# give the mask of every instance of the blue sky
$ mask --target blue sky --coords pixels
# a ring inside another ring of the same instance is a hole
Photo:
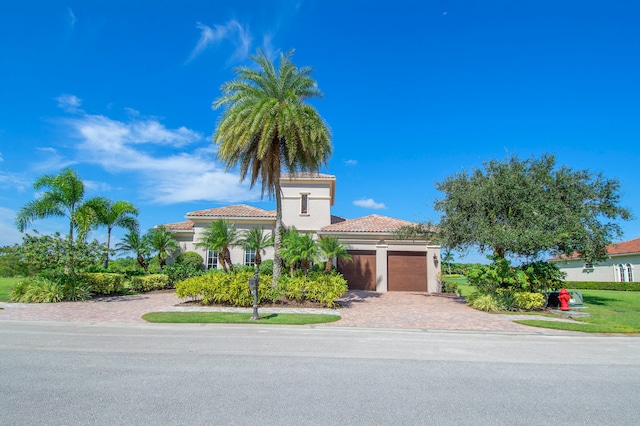
[[[283,1],[25,1],[0,4],[1,82],[0,98],[0,247],[22,240],[13,223],[18,209],[36,196],[31,185],[41,175],[72,166],[86,182],[87,195],[129,200],[140,208],[141,228],[183,220],[186,212],[239,202],[272,209],[274,203],[239,182],[238,175],[217,162],[211,138],[220,111],[210,109],[222,83],[232,78],[235,66],[252,64],[248,57],[260,48],[272,56],[295,47],[294,63],[311,66],[324,98],[312,102],[332,128],[334,153],[324,172],[337,175],[336,202],[333,213],[350,219],[374,213],[415,221],[438,218],[432,204],[440,195],[433,184],[456,172],[481,166],[486,160],[554,153],[561,165],[598,172],[622,182],[623,204],[640,216],[638,177],[640,130],[640,3],[632,1],[544,0],[462,1]],[[64,221],[40,220],[31,227],[41,232],[65,231]],[[625,239],[640,237],[640,221],[624,222]],[[106,232],[99,229],[92,236],[104,241]],[[466,260],[478,260],[472,252]]]

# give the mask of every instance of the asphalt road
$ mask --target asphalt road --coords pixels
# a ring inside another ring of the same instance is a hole
[[[469,425],[637,424],[640,417],[640,337],[450,332],[347,328],[198,325],[96,324],[3,321],[0,325],[0,425],[60,425],[261,424],[265,425],[340,424],[367,425],[382,424]]]

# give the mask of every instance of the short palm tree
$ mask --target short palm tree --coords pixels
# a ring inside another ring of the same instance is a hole
[[[83,207],[91,209],[95,214],[94,225],[107,227],[107,244],[103,267],[108,269],[111,233],[114,227],[118,227],[127,229],[133,231],[137,229],[138,223],[135,217],[140,212],[133,204],[127,201],[121,200],[115,202],[103,197],[96,197],[86,202]]]
[[[234,246],[239,244],[240,240],[238,232],[233,224],[224,219],[219,219],[212,222],[203,232],[202,236],[195,246],[218,251],[218,257],[225,272],[233,271],[233,267],[230,254],[229,247]]]
[[[289,265],[291,277],[296,265],[299,263],[304,274],[308,274],[311,264],[318,261],[320,253],[318,247],[311,234],[307,233],[301,233],[292,227],[285,234],[283,238],[282,251],[282,256],[286,264]]]
[[[148,239],[142,238],[137,230],[135,231],[131,231],[125,235],[121,242],[116,244],[116,250],[120,252],[128,252],[135,253],[138,264],[146,271],[148,272],[149,261],[151,250]]]
[[[261,51],[251,58],[258,64],[259,69],[240,67],[235,70],[236,79],[223,84],[221,88],[222,96],[213,103],[214,109],[224,108],[213,137],[213,143],[220,145],[216,155],[227,165],[227,171],[239,165],[241,182],[249,176],[251,188],[260,180],[263,195],[276,196],[276,225],[274,243],[275,252],[274,261],[273,286],[277,286],[281,270],[282,206],[280,178],[283,169],[293,173],[297,171],[317,171],[321,165],[326,163],[332,151],[329,127],[312,105],[304,103],[308,99],[322,96],[314,79],[310,76],[313,71],[310,67],[297,68],[291,60],[292,51],[280,54],[278,67]]]
[[[252,228],[245,232],[243,242],[245,249],[249,249],[255,251],[254,263],[258,269],[262,261],[261,257],[261,253],[264,254],[267,247],[273,246],[273,236],[264,233],[264,227]]]
[[[344,244],[340,242],[338,238],[334,236],[324,237],[320,239],[319,244],[320,249],[322,252],[328,259],[325,266],[325,273],[330,273],[333,266],[333,259],[335,258],[339,260],[343,259],[352,260],[352,256],[348,253],[347,248]]]
[[[72,243],[74,239],[74,229],[76,226],[76,213],[83,203],[85,187],[82,181],[73,169],[66,168],[56,175],[46,175],[42,176],[36,180],[33,186],[35,190],[45,190],[38,199],[29,202],[20,209],[16,218],[16,225],[21,232],[24,232],[29,225],[36,219],[41,219],[51,217],[67,217],[69,220],[69,239]]]
[[[161,226],[152,228],[143,238],[147,240],[145,243],[149,245],[153,251],[157,253],[157,256],[161,270],[166,264],[166,260],[169,254],[179,250],[179,244],[175,239],[172,231],[162,224]]]

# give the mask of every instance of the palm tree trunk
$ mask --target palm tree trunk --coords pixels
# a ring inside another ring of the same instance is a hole
[[[281,247],[283,223],[282,222],[282,197],[280,181],[280,176],[278,175],[274,181],[275,185],[276,211],[276,221],[274,241],[274,255],[273,278],[272,283],[273,287],[278,287],[278,280],[282,273],[282,259],[280,251]]]
[[[332,258],[329,257],[326,263],[325,270],[325,274],[329,274],[330,273],[333,266],[333,263]]]
[[[103,263],[103,268],[106,269],[108,268],[109,262],[109,255],[110,241],[110,237],[112,228],[110,227],[108,227],[107,244],[107,246],[105,254],[105,259]]]

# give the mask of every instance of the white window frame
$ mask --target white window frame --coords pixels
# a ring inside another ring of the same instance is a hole
[[[256,251],[253,249],[245,249],[244,256],[244,264],[247,266],[255,266],[255,259]]]
[[[212,269],[218,269],[218,251],[216,250],[208,249],[206,255],[206,264],[205,266],[207,270]]]

